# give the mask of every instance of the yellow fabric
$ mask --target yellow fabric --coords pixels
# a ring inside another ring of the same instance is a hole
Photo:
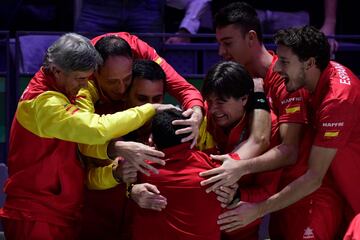
[[[41,94],[34,99],[21,101],[18,106],[18,110],[16,114],[16,118],[21,125],[26,129],[39,136],[45,138],[57,138],[63,140],[86,144],[104,144],[114,138],[122,136],[140,127],[150,119],[155,114],[155,110],[151,104],[146,104],[142,106],[130,109],[110,115],[101,115],[79,109],[76,105],[71,104],[67,98],[61,93],[53,91],[48,91]]]
[[[328,131],[324,133],[324,136],[327,137],[337,137],[339,135],[339,131]]]
[[[88,169],[87,180],[86,182],[88,189],[95,190],[103,190],[112,188],[118,185],[119,184],[115,179],[113,176],[112,170],[115,163],[112,163],[107,166],[103,167],[91,167]]]
[[[203,120],[199,129],[199,136],[197,141],[197,145],[198,149],[202,151],[213,148],[216,146],[215,142],[212,136],[207,130],[207,117],[205,116]]]
[[[79,144],[78,145],[79,151],[84,155],[86,156],[95,158],[103,160],[106,159],[110,159],[107,153],[107,149],[109,142],[104,143],[106,144],[95,145]]]
[[[94,107],[94,103],[95,103],[99,100],[99,96],[98,91],[93,81],[88,81],[88,86],[87,88],[83,88],[78,92],[76,102],[76,106],[80,108],[81,110],[88,111],[94,113],[95,111]]]

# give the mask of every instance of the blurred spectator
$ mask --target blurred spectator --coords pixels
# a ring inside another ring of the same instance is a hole
[[[166,0],[165,15],[165,32],[176,32],[180,34],[196,34],[200,29],[200,32],[210,32],[212,28],[212,21],[211,17],[210,4],[211,0]],[[185,37],[175,36],[176,37],[171,37],[165,42],[169,44],[188,43],[192,41],[189,37]]]
[[[273,1],[253,0],[244,0],[252,6],[257,9],[258,16],[261,20],[262,28],[264,34],[272,34],[281,29],[292,27],[296,27],[310,24],[317,27],[328,36],[335,36],[337,4],[337,0],[323,0],[323,5],[310,0],[298,0],[294,1],[280,0]],[[232,2],[240,1],[238,0],[213,0],[212,7],[215,14],[218,10]],[[329,38],[332,53],[336,52],[338,47],[337,41],[333,38]],[[319,25],[319,16],[323,16],[323,20]],[[320,8],[324,8],[323,12],[321,12]]]
[[[79,32],[92,32],[96,33],[115,32],[146,33],[150,33],[163,32],[162,16],[164,0],[106,0],[107,1],[99,0],[82,0],[78,19],[75,24],[75,30]],[[143,38],[145,41],[150,42],[153,47],[158,47],[158,41],[153,38],[147,39]]]

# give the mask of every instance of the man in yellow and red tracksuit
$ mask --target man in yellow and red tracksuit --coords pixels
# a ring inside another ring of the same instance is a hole
[[[9,170],[9,177],[4,188],[8,198],[0,212],[4,227],[6,239],[77,239],[77,224],[79,218],[83,195],[83,181],[84,173],[77,154],[77,143],[90,144],[103,144],[111,139],[121,136],[143,125],[162,106],[149,104],[136,108],[110,115],[101,116],[81,109],[74,103],[74,99],[81,87],[86,87],[88,78],[101,62],[101,58],[88,39],[76,34],[71,33],[64,35],[51,45],[47,51],[43,66],[30,81],[20,100],[12,126],[10,136],[10,145],[8,162]]]

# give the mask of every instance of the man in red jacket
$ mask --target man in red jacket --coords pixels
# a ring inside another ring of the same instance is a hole
[[[155,116],[152,121],[152,139],[157,149],[161,149],[166,155],[166,168],[159,167],[159,175],[152,175],[148,177],[144,175],[139,176],[139,181],[149,183],[156,186],[159,192],[153,194],[165,196],[167,204],[161,211],[157,211],[135,207],[134,210],[132,232],[132,239],[136,240],[151,239],[156,239],[209,240],[218,240],[220,237],[220,230],[216,223],[217,217],[221,210],[220,202],[216,198],[215,193],[207,194],[199,184],[202,179],[198,174],[199,172],[210,169],[214,166],[208,155],[198,150],[190,149],[190,142],[185,143],[181,143],[181,138],[185,135],[176,135],[175,132],[180,126],[173,126],[172,121],[183,118],[181,111],[169,111]]]
[[[360,212],[360,194],[358,190],[359,176],[359,162],[360,148],[359,111],[353,111],[360,108],[360,81],[349,69],[336,62],[330,61],[330,54],[329,45],[324,34],[312,27],[307,26],[300,28],[293,28],[279,31],[275,36],[275,41],[278,46],[277,52],[280,57],[274,69],[284,77],[287,91],[292,92],[299,88],[304,87],[310,91],[311,97],[311,125],[314,136],[308,140],[311,144],[311,152],[307,159],[309,167],[306,172],[290,183],[278,193],[267,200],[253,207],[254,212],[260,215],[281,209],[312,193],[319,188],[325,177],[329,173],[333,180],[334,186],[346,201],[345,208],[346,219],[349,223],[353,217]],[[284,216],[292,212],[281,211]],[[326,213],[334,210],[327,209]]]
[[[210,135],[205,137],[212,138],[218,154],[231,153],[230,156],[236,161],[247,161],[239,158],[242,157],[234,152],[237,146],[242,144],[248,138],[252,122],[250,115],[253,107],[252,100],[254,96],[252,79],[245,69],[239,64],[232,62],[224,62],[214,66],[208,73],[204,81],[202,92],[205,102],[208,107],[206,117],[206,128]],[[262,201],[275,193],[280,179],[281,170],[269,171],[264,173],[250,174],[243,177],[237,182],[239,186],[238,193],[240,202],[257,202]],[[258,233],[260,224],[260,219],[247,227],[236,231],[222,233],[222,239],[259,239]],[[277,139],[278,135],[275,133],[271,140],[271,145],[277,144]],[[207,149],[210,145],[211,144],[207,144]]]

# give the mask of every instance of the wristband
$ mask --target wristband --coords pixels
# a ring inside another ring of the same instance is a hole
[[[270,112],[270,109],[266,99],[266,96],[264,92],[254,92],[253,97],[253,109],[262,109],[267,111]]]
[[[130,199],[131,199],[131,193],[132,189],[135,184],[131,183],[132,184],[127,184],[126,189],[126,197]]]

